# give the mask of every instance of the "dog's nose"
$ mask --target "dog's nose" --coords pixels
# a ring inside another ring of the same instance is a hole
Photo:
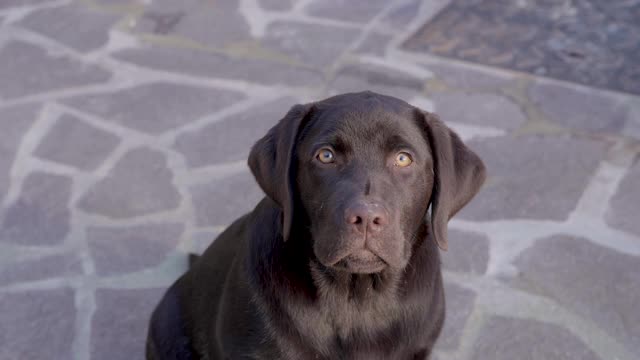
[[[382,230],[388,223],[388,216],[383,206],[375,203],[358,203],[347,208],[345,212],[345,220],[347,224],[355,227],[359,232],[364,233],[367,231],[378,232]]]

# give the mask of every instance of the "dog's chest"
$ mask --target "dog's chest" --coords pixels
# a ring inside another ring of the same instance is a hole
[[[328,301],[322,304],[312,312],[308,312],[302,317],[297,318],[295,322],[302,341],[296,341],[300,358],[333,359],[364,359],[368,360],[383,359],[413,359],[415,354],[420,351],[423,341],[426,319],[424,314],[419,313],[402,303],[385,301],[362,304],[351,302],[338,304],[333,301]],[[289,348],[289,352],[294,348]]]

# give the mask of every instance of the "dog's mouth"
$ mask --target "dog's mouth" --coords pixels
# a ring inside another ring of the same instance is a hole
[[[333,267],[339,270],[354,273],[367,274],[378,273],[385,269],[387,266],[386,262],[377,255],[369,250],[363,249],[350,254],[336,263]]]

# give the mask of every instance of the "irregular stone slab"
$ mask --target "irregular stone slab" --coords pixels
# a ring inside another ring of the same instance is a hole
[[[0,359],[73,359],[72,346],[75,330],[75,314],[73,290],[66,288],[61,289],[37,290],[15,293],[0,293],[0,334],[2,334],[2,346],[0,346]]]
[[[173,183],[173,173],[167,167],[167,162],[165,157],[162,153],[145,148],[138,148],[128,152],[115,165],[109,175],[94,185],[83,195],[78,204],[79,208],[91,214],[96,214],[119,219],[149,214],[174,209],[179,206],[180,196]]]
[[[460,92],[453,93],[439,93],[433,95],[433,99],[436,113],[445,121],[452,121],[508,129],[514,129],[522,125],[527,120],[519,106],[504,96],[493,94],[484,94]]]
[[[151,33],[157,35],[167,35],[176,33],[176,29],[180,24],[180,23],[186,16],[190,16],[190,14],[186,14],[183,10],[177,9],[170,11],[161,11],[155,10],[153,7],[144,12],[135,24],[135,30],[143,34]],[[177,2],[174,4],[178,5],[181,4]]]
[[[627,117],[627,121],[623,130],[622,129],[622,134],[628,137],[632,137],[640,141],[640,98],[630,98],[628,102],[629,111]]]
[[[2,202],[10,186],[10,172],[13,165],[15,156],[24,134],[34,122],[40,110],[40,105],[21,105],[0,109],[0,127],[3,131],[0,131],[0,202]]]
[[[443,81],[448,85],[459,90],[480,89],[485,89],[494,90],[506,85],[511,81],[508,77],[495,74],[488,71],[481,71],[469,66],[455,65],[443,61],[438,63],[431,63],[426,66],[429,70],[433,72],[437,78]]]
[[[190,167],[197,167],[219,163],[231,162],[246,159],[253,144],[260,138],[287,113],[290,108],[298,102],[294,98],[287,97],[262,105],[255,106],[241,113],[227,117],[221,121],[214,123],[203,128],[182,134],[176,139],[175,148],[184,155]]]
[[[58,278],[69,277],[82,274],[82,264],[80,259],[74,254],[62,254],[58,255],[54,255],[41,258],[10,263],[0,267],[0,285],[14,284],[14,283],[35,281],[53,278]]]
[[[473,309],[476,295],[473,291],[460,287],[451,283],[445,282],[446,315],[444,327],[436,344],[436,349],[441,350],[452,350],[459,347],[462,335],[465,327]]]
[[[0,63],[4,65],[0,67],[0,97],[7,99],[15,98],[63,89],[78,87],[106,82],[111,78],[111,74],[103,69],[96,66],[83,63],[64,55],[52,54],[41,48],[25,42],[13,41],[0,48]]]
[[[120,140],[117,136],[88,124],[74,116],[69,114],[63,114],[56,122],[52,129],[49,131],[33,154],[44,159],[72,166],[87,171],[94,170],[101,164],[120,142]]]
[[[473,347],[474,359],[483,360],[511,360],[515,359],[530,360],[599,360],[601,359],[576,337],[567,330],[558,326],[533,320],[513,319],[499,316],[495,316],[488,319],[484,328],[479,332],[479,336]]]
[[[457,216],[468,219],[479,220],[491,220],[520,218],[556,220],[561,221],[566,219],[568,215],[575,207],[591,177],[605,154],[606,144],[598,142],[566,136],[548,136],[531,135],[515,137],[495,137],[488,139],[475,139],[466,143],[477,152],[486,164],[489,178],[483,189]]]
[[[111,289],[97,289],[96,294],[96,311],[92,319],[91,348],[91,359],[98,360],[115,360],[142,359],[144,356],[147,328],[151,313],[163,294],[164,289],[151,288],[153,289],[126,289],[121,290]]]
[[[393,40],[393,37],[389,35],[383,34],[373,31],[371,31],[360,44],[356,50],[357,53],[369,55],[384,56],[386,52],[388,44]]]
[[[640,160],[636,162],[621,181],[615,194],[610,201],[610,207],[606,213],[606,221],[609,225],[618,229],[630,232],[640,236],[639,206],[640,202]]]
[[[81,110],[101,117],[107,121],[147,133],[158,134],[186,124],[199,118],[228,106],[244,98],[244,95],[231,91],[165,83],[154,83],[129,88],[110,93],[95,95],[80,96],[63,101],[67,104]]]
[[[277,11],[282,11],[291,9],[294,2],[298,1],[296,0],[258,0],[259,3],[261,7],[262,8],[266,10]]]
[[[53,2],[53,0],[3,0],[0,4],[0,9],[6,9],[14,7],[20,7],[27,6],[44,4]]]
[[[96,271],[99,275],[112,275],[138,271],[161,264],[169,253],[174,250],[179,242],[184,226],[180,224],[144,224],[146,225],[133,226],[125,228],[101,227],[91,227],[87,229],[87,239],[91,255],[94,260]]]
[[[441,252],[441,260],[444,269],[451,271],[469,273],[480,275],[484,274],[487,269],[489,257],[489,239],[485,236],[481,234],[471,232],[467,232],[453,229],[449,229],[448,234],[448,241],[449,247],[446,252]]]
[[[0,241],[30,246],[39,245],[50,245],[59,244],[63,242],[70,229],[70,212],[68,206],[71,194],[71,179],[65,176],[48,174],[41,172],[34,172],[25,178],[21,193],[18,198],[7,210],[0,231]]]
[[[534,0],[507,1],[503,0],[489,0],[477,1],[457,0],[453,1],[437,1],[442,5],[447,4],[403,45],[404,49],[430,53],[438,56],[525,72],[538,76],[552,77],[575,82],[594,87],[600,87],[640,94],[640,84],[638,80],[640,57],[636,40],[640,37],[640,26],[638,22],[638,0],[601,3],[595,0],[557,1],[547,3],[542,7]],[[433,11],[435,1],[424,2]]]
[[[579,91],[565,86],[536,82],[529,90],[529,95],[533,103],[537,105],[550,120],[567,127],[584,130],[603,131],[613,133],[620,133],[625,124],[629,110],[622,101],[592,90]]]
[[[106,6],[113,5],[117,6],[126,5],[133,5],[140,4],[141,0],[94,0],[94,2],[95,2],[102,5],[108,5]]]
[[[366,23],[378,14],[389,2],[382,0],[316,0],[307,5],[304,10],[308,14],[314,16],[359,23]]]
[[[137,22],[134,31],[142,33],[151,33],[159,35],[169,35],[174,37],[185,38],[205,46],[219,48],[253,40],[249,33],[249,27],[244,17],[238,12],[238,0],[220,0],[212,1],[190,0],[177,1],[169,0],[156,0],[146,6],[143,14]]]
[[[114,53],[116,58],[139,65],[155,69],[206,77],[211,77],[234,80],[242,80],[251,82],[271,85],[312,86],[320,85],[323,81],[323,74],[319,71],[291,64],[277,62],[266,59],[231,57],[194,50],[182,49],[177,53],[174,49],[155,46],[151,46],[139,49],[129,49]]]
[[[208,226],[225,225],[229,224],[237,218],[249,211],[253,209],[264,196],[264,194],[257,184],[252,176],[248,172],[204,184],[193,186],[190,190],[192,196],[196,214],[196,224],[199,226]]]
[[[82,52],[86,52],[97,49],[106,44],[109,38],[109,30],[117,21],[119,17],[117,14],[104,12],[78,4],[74,4],[60,7],[42,9],[31,13],[21,20],[17,25],[28,29],[55,40],[63,44]]]
[[[404,30],[419,13],[420,8],[422,1],[420,0],[412,0],[399,4],[401,5],[397,6],[381,19],[381,25],[386,26],[394,30]],[[381,1],[381,4],[385,4],[385,2]]]
[[[368,90],[387,95],[394,96],[407,101],[418,93],[421,93],[426,77],[419,78],[417,76],[398,71],[388,67],[369,64],[349,64],[339,70],[329,88],[331,94],[336,94],[350,92],[356,92]]]
[[[539,240],[530,248],[523,252],[514,262],[520,271],[520,277],[513,280],[516,285],[532,291],[539,292],[558,301],[565,307],[587,319],[592,321],[625,344],[630,352],[638,354],[637,345],[640,341],[640,313],[637,308],[637,299],[640,292],[640,257],[626,255],[594,244],[585,239],[572,237],[565,235],[558,235]]]
[[[323,68],[335,62],[342,53],[355,39],[358,35],[359,31],[351,29],[331,27],[323,25],[276,21],[269,25],[262,43],[271,48],[281,52],[303,64]]]

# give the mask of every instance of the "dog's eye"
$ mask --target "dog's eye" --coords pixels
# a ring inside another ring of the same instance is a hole
[[[403,152],[401,152],[396,155],[395,161],[395,165],[401,167],[406,167],[410,165],[413,161],[409,153]]]
[[[319,161],[325,164],[333,163],[335,160],[335,156],[332,150],[325,148],[318,150],[316,157]]]

